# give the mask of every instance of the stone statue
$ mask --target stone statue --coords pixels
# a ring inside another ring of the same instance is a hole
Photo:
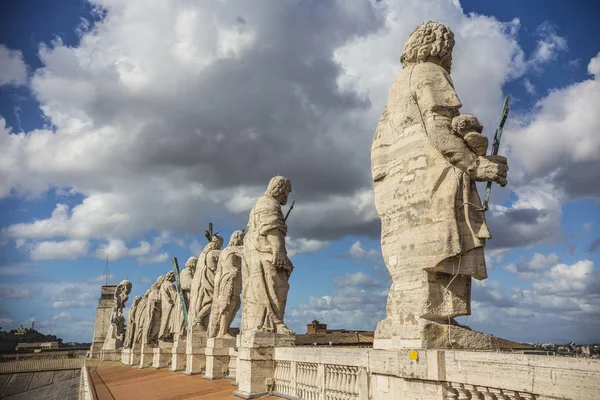
[[[223,244],[223,238],[218,235],[213,235],[210,242],[206,246],[198,258],[197,267],[201,269],[195,273],[192,282],[190,312],[188,316],[188,324],[198,325],[201,331],[206,331],[208,327],[209,317],[211,308],[214,289],[214,281],[215,273],[217,268],[220,251]]]
[[[161,319],[158,339],[164,341],[172,341],[174,331],[173,326],[175,313],[175,305],[178,295],[177,291],[174,285],[175,277],[174,271],[169,271],[165,276],[160,288]]]
[[[158,344],[158,340],[161,324],[161,314],[162,310],[161,303],[161,288],[166,276],[160,276],[152,285],[149,291],[146,309],[147,318],[144,327],[144,332],[143,343],[151,346],[149,347],[156,347]]]
[[[453,317],[471,314],[471,277],[481,280],[487,278],[483,247],[490,236],[475,183],[491,181],[504,186],[507,182],[507,159],[500,156],[484,156],[487,142],[478,136],[481,125],[473,116],[459,116],[460,103],[450,76],[454,35],[447,26],[433,21],[417,27],[410,36],[401,55],[402,70],[389,91],[389,97],[376,130],[372,148],[372,173],[374,182],[376,207],[382,224],[381,243],[383,257],[393,281],[387,301],[387,317],[377,325],[376,339],[418,340],[424,346],[431,341],[448,339],[442,333],[451,330],[440,326],[457,325]]]
[[[125,304],[127,300],[132,288],[132,283],[126,279],[121,281],[117,287],[114,295],[115,301],[115,305],[111,317],[111,323],[115,328],[115,334],[118,339],[123,340],[123,337],[125,329],[125,322],[123,314],[123,309],[125,308]]]
[[[243,246],[244,231],[238,230],[232,234],[228,246],[220,253],[218,267],[215,277],[215,285],[210,319],[208,333],[208,337],[215,337],[233,339],[234,337],[229,331],[231,323],[240,307],[240,296],[242,288],[242,280]]]
[[[288,280],[293,268],[292,262],[288,259],[285,243],[285,237],[287,233],[287,226],[280,206],[286,204],[288,196],[292,189],[290,181],[281,175],[272,178],[264,195],[260,197],[250,212],[247,228],[247,232],[244,238],[244,252],[245,264],[243,274],[243,282],[242,333],[259,332],[270,332],[284,334],[294,334],[284,323],[284,315],[289,287]]]
[[[142,297],[137,295],[133,300],[133,301],[128,314],[128,322],[125,333],[125,337],[123,347],[126,348],[131,348],[134,342],[135,332],[137,328],[136,322],[137,316],[137,312],[138,306]]]
[[[181,290],[189,309],[190,299],[190,291],[192,287],[193,277],[196,269],[197,261],[197,257],[190,257],[187,261],[184,268],[180,274],[180,279]],[[174,335],[176,339],[183,338],[186,334],[186,327],[183,309],[183,305],[181,301],[181,298],[178,294],[175,306],[173,327],[174,331]]]
[[[143,338],[147,328],[148,322],[148,314],[147,310],[149,293],[151,292],[149,288],[144,294],[139,302],[136,310],[135,325],[136,327],[133,333],[133,343],[142,343]]]

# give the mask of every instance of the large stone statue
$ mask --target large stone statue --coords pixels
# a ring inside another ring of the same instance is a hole
[[[136,328],[133,334],[133,344],[142,343],[144,336],[148,323],[148,314],[147,310],[148,304],[148,300],[150,289],[148,289],[144,294],[138,304],[136,311],[135,324]]]
[[[155,348],[158,344],[158,340],[161,324],[161,314],[162,310],[161,303],[161,288],[166,276],[160,276],[152,285],[149,291],[146,309],[146,320],[144,326],[144,336],[142,339],[143,343],[148,345]]]
[[[228,246],[220,253],[218,267],[215,277],[215,285],[210,319],[208,333],[208,337],[214,337],[232,339],[233,337],[229,331],[230,326],[240,306],[240,296],[242,288],[242,280],[243,246],[244,231],[237,230],[232,234]]]
[[[125,337],[123,347],[126,348],[131,348],[134,342],[135,334],[137,327],[136,323],[138,306],[142,297],[140,296],[136,296],[133,301],[128,314],[128,322],[125,333]]]
[[[469,116],[466,120],[460,118],[451,124],[462,106],[454,89],[450,74],[455,36],[448,27],[440,23],[428,22],[416,28],[406,43],[401,58],[403,68],[389,91],[389,97],[376,131],[372,147],[372,173],[374,182],[376,207],[382,223],[381,244],[384,259],[393,281],[388,297],[386,318],[377,325],[376,339],[402,347],[446,347],[460,338],[447,335],[450,330],[459,335],[468,331],[457,326],[454,317],[471,314],[471,277],[481,280],[487,277],[483,248],[490,237],[475,182],[493,181],[504,187],[508,170],[506,158],[498,156],[483,156],[487,143],[474,132],[467,134],[463,131],[472,125],[476,131],[480,123]]]
[[[106,337],[102,347],[100,358],[103,360],[115,360],[117,356],[116,356],[115,352],[122,348],[125,330],[125,319],[123,313],[124,307],[132,288],[132,284],[129,280],[125,279],[118,284],[115,290],[114,297],[115,302],[111,313],[110,320],[111,324],[108,329]]]
[[[252,332],[270,332],[284,334],[293,334],[284,323],[284,315],[289,287],[288,280],[293,269],[293,265],[287,255],[285,243],[285,237],[287,233],[287,226],[281,208],[287,202],[288,196],[292,189],[290,181],[281,175],[272,178],[264,195],[260,197],[250,212],[247,228],[247,232],[244,238],[244,256],[246,265],[243,272],[243,284],[242,333],[245,335]]]
[[[190,292],[192,287],[193,277],[196,269],[197,261],[197,257],[190,257],[185,264],[185,268],[181,271],[179,280],[180,282],[181,290],[189,309],[190,299]],[[183,307],[181,298],[178,294],[175,306],[173,327],[175,339],[180,339],[186,335],[187,325],[186,327],[183,311]]]
[[[218,235],[213,235],[210,242],[206,246],[198,258],[197,265],[198,270],[194,275],[192,283],[190,311],[188,318],[188,325],[193,324],[199,327],[201,331],[206,331],[208,327],[209,317],[213,298],[215,273],[217,268],[220,251],[223,244],[223,238]]]
[[[111,318],[111,324],[115,327],[115,331],[116,337],[122,340],[123,338],[125,327],[125,322],[123,314],[123,309],[125,308],[125,304],[127,300],[132,288],[132,283],[126,279],[121,281],[117,287],[115,293],[115,304]]]
[[[161,319],[161,321],[158,338],[163,341],[172,341],[174,328],[173,330],[174,317],[176,313],[175,308],[176,300],[178,296],[177,291],[174,285],[175,278],[175,274],[173,271],[169,271],[165,276],[160,288]]]

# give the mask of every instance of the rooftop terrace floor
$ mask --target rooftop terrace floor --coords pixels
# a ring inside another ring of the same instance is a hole
[[[117,362],[87,362],[90,371],[90,375],[98,400],[133,400],[137,399],[152,400],[156,399],[183,400],[191,399],[204,400],[240,400],[232,394],[236,387],[231,384],[233,380],[229,379],[209,380],[203,379],[201,375],[188,376],[180,372],[172,372],[166,369],[160,369],[148,368],[140,369],[136,367],[126,366]],[[269,396],[261,399],[277,400],[282,398],[274,396]]]

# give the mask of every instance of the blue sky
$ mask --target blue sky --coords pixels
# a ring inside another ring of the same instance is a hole
[[[509,157],[509,186],[493,189],[488,220],[493,237],[487,247],[489,280],[473,283],[473,315],[462,320],[472,328],[514,340],[599,342],[600,316],[599,238],[600,116],[597,111],[600,98],[600,28],[595,20],[600,7],[595,1],[566,2],[382,1],[263,3],[253,8],[241,1],[206,3],[99,0],[5,2],[0,18],[0,322],[4,330],[35,319],[38,329],[75,341],[91,341],[94,313],[108,250],[111,284],[127,277],[133,282],[132,296],[142,294],[158,276],[170,270],[172,256],[183,264],[190,255],[197,255],[205,242],[202,232],[211,220],[227,239],[232,231],[244,227],[250,207],[273,175],[284,174],[292,180],[296,207],[289,218],[289,241],[295,270],[291,278],[286,320],[299,334],[314,317],[336,328],[372,329],[383,318],[389,278],[379,250],[379,224],[374,210],[369,165],[371,140],[390,85],[401,68],[398,58],[405,40],[416,25],[430,19],[447,23],[457,35],[452,76],[464,110],[480,117],[489,136],[493,134],[504,95],[511,95],[511,113],[500,152]]]

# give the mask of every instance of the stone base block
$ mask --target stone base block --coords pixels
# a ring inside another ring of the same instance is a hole
[[[117,350],[101,350],[100,355],[100,359],[103,361],[120,361],[121,359],[121,350],[119,349]]]
[[[205,349],[207,342],[206,332],[200,330],[196,325],[188,332],[186,344],[186,365],[184,374],[191,375],[202,373],[205,369],[206,360],[205,359]]]
[[[142,346],[141,350],[140,351],[139,364],[139,368],[143,368],[152,367],[153,363],[154,355],[154,348],[153,348],[146,346]]]
[[[125,365],[132,365],[133,352],[132,349],[128,348],[124,348],[121,352],[121,363]]]
[[[159,347],[153,349],[153,357],[152,368],[165,368],[171,366],[172,356],[172,350],[169,348],[165,348]]]
[[[234,393],[237,397],[248,398],[260,397],[273,390],[274,358],[275,347],[248,348],[242,347],[238,353],[238,369],[236,375],[236,380],[238,384],[238,389]]]
[[[466,327],[428,322],[417,337],[415,332],[408,332],[388,338],[375,338],[373,345],[373,349],[454,349],[477,350],[491,350],[528,348],[531,346],[496,337],[492,335],[471,330]]]
[[[186,363],[186,346],[185,341],[176,341],[173,345],[171,355],[171,365],[170,370],[174,372],[184,370]]]
[[[205,370],[206,363],[206,359],[205,354],[201,353],[195,354],[186,354],[186,362],[184,374],[189,375],[193,375],[203,373]]]
[[[290,347],[295,345],[295,335],[273,333],[267,332],[251,332],[253,333],[244,334],[241,339],[241,347],[253,348],[268,347]]]
[[[206,353],[206,367],[204,379],[220,379],[228,376],[229,362],[229,349],[235,345],[235,339],[209,338],[207,342]]]

